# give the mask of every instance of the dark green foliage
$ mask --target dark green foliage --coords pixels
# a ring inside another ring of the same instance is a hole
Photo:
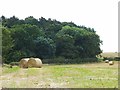
[[[24,19],[26,20],[20,20],[16,17],[15,16],[8,18],[2,16],[2,22],[3,28],[2,26],[3,35],[2,39],[3,47],[2,46],[3,52],[3,61],[6,63],[14,62],[18,62],[21,58],[28,57],[38,57],[43,59],[44,61],[42,62],[47,62],[47,58],[48,60],[48,62],[55,63],[57,62],[62,63],[71,63],[90,62],[96,60],[96,59],[91,60],[90,58],[96,58],[96,55],[100,54],[102,52],[100,48],[100,44],[102,44],[102,42],[97,34],[93,28],[88,28],[84,26],[78,26],[72,22],[60,22],[56,20],[53,20],[49,18],[48,20],[42,17],[38,19],[35,19],[32,15]],[[49,59],[51,58],[53,58],[53,59]],[[88,58],[90,59],[85,59]]]
[[[104,60],[111,60],[116,61],[120,61],[120,57],[104,57]]]
[[[14,16],[7,19],[3,16],[1,17],[2,19],[2,25],[6,27],[10,28],[14,25],[19,24],[19,19],[18,18]]]
[[[32,16],[25,18],[25,21],[24,21],[26,24],[37,25],[38,27],[39,23],[37,19],[36,19]]]
[[[100,46],[101,41],[100,40],[98,35],[95,34],[97,33],[87,31],[87,30],[83,28],[73,27],[68,26],[64,26],[56,35],[57,40],[56,41],[57,45],[55,46],[57,47],[56,50],[56,54],[65,54],[61,56],[63,56],[67,58],[68,58],[73,55],[74,56],[73,58],[79,57],[84,58],[88,57],[91,58],[96,57],[94,56],[100,53],[101,53]],[[69,56],[67,55],[70,54]],[[69,57],[66,57],[67,56]]]
[[[12,50],[13,45],[14,47],[12,36],[11,38],[11,33],[9,29],[3,27],[2,30],[2,56],[3,64],[5,62],[9,62],[11,60],[8,59],[9,55]]]
[[[120,57],[115,57],[114,59],[118,61],[120,61]]]
[[[37,57],[44,58],[50,58],[54,56],[55,54],[56,49],[54,41],[52,39],[43,37],[39,37],[33,42],[35,42],[35,46],[34,51],[35,52]]]
[[[46,64],[77,64],[86,63],[99,62],[97,58],[80,58],[70,59],[66,59],[63,57],[56,57],[58,58],[48,59],[43,59],[43,63]]]
[[[77,53],[77,52],[74,45],[74,38],[71,36],[66,34],[65,36],[64,34],[60,36],[58,35],[56,38],[56,56],[62,56],[66,58],[76,58],[78,56]]]

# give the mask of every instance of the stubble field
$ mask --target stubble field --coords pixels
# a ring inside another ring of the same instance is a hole
[[[118,88],[118,63],[116,60],[115,64],[110,66],[108,63],[100,62],[102,63],[96,63],[80,64],[76,64],[58,65],[50,65],[44,64],[42,68],[28,68],[26,69],[20,68],[17,66],[12,67],[14,68],[8,68],[4,67],[0,69],[2,69],[1,80],[0,80],[2,84],[1,84],[3,88],[62,88],[60,87],[65,88]]]

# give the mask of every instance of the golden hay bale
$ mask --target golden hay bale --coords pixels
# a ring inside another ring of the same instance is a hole
[[[109,60],[105,60],[105,63],[109,63]]]
[[[28,61],[28,67],[32,67],[41,68],[42,67],[42,63],[41,59],[37,58],[30,58]]]
[[[114,63],[115,62],[111,61],[110,60],[109,65],[114,65]]]
[[[22,59],[21,59],[19,64],[20,68],[28,68],[28,62],[29,58],[24,58]]]

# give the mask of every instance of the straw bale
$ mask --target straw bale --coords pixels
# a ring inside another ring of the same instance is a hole
[[[41,59],[37,58],[30,58],[28,61],[28,67],[32,67],[41,68],[42,67],[42,63]]]
[[[109,63],[109,60],[105,60],[105,63]]]
[[[21,59],[19,64],[20,68],[28,68],[28,62],[29,58],[24,58],[22,59]]]
[[[110,60],[109,65],[114,65],[114,63],[115,62],[111,61]]]

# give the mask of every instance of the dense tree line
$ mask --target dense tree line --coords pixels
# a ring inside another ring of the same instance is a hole
[[[93,28],[88,28],[84,26],[79,26],[75,24],[72,22],[60,22],[56,20],[48,19],[46,19],[42,17],[38,19],[37,19],[32,16],[28,17],[23,20],[18,18],[14,16],[9,18],[7,18],[4,16],[2,16],[2,27],[1,25],[2,31],[2,50],[3,60],[6,64],[7,63],[20,60],[20,58],[27,57],[38,57],[43,59],[47,59],[59,57],[63,57],[67,59],[84,58],[94,58],[94,57],[102,52],[100,48],[100,45],[102,42],[97,34]]]

